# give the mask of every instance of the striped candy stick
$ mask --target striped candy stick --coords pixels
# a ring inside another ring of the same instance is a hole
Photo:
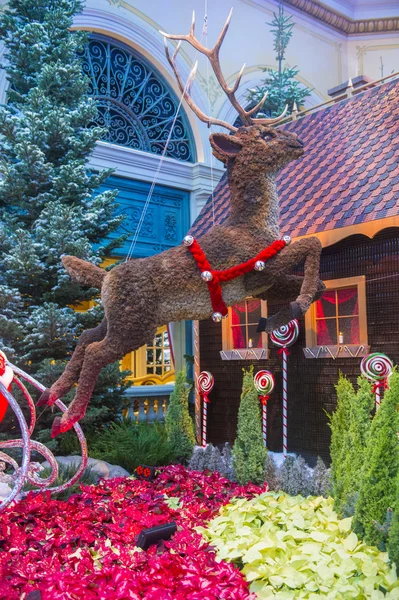
[[[376,400],[376,410],[379,409],[381,401],[381,388],[388,389],[388,380],[393,368],[393,364],[389,357],[382,353],[372,353],[363,358],[361,362],[361,372],[369,381],[374,382],[373,391],[375,392]]]
[[[197,381],[198,389],[199,393],[203,400],[203,408],[202,431],[202,445],[204,448],[207,444],[207,405],[209,402],[208,396],[212,389],[214,385],[214,376],[210,372],[206,371],[202,371],[199,375]]]
[[[279,353],[281,353],[283,357],[283,455],[286,459],[288,452],[288,443],[287,439],[288,423],[288,391],[287,380],[288,376],[287,369],[287,358],[289,354],[287,347],[294,343],[297,339],[299,334],[299,326],[298,322],[295,318],[287,324],[273,331],[270,335],[271,341],[280,348]]]
[[[262,428],[263,440],[266,448],[267,442],[267,402],[274,387],[274,379],[273,374],[266,370],[262,370],[255,374],[254,383],[255,387],[258,392],[262,405]]]

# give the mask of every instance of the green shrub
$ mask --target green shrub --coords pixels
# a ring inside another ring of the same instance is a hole
[[[396,566],[399,572],[399,472],[398,474],[396,484],[396,502],[394,506],[394,510],[391,523],[391,527],[389,533],[388,548],[389,556],[392,561],[396,563]]]
[[[342,465],[341,469],[342,475],[341,503],[336,503],[343,513],[343,505],[348,511],[348,507],[353,506],[360,487],[361,479],[359,475],[362,471],[365,460],[365,451],[371,427],[371,412],[375,403],[371,384],[363,377],[358,377],[358,393],[351,398],[349,420],[348,424],[346,452],[342,459]]]
[[[177,460],[184,462],[188,461],[192,455],[195,444],[195,438],[193,422],[189,414],[188,403],[188,399],[190,390],[186,383],[186,375],[185,371],[181,371],[176,374],[175,383],[175,387],[170,397],[169,405],[165,417],[165,427],[168,439],[175,452]]]
[[[115,423],[111,423],[108,429],[104,430],[92,443],[90,449],[90,456],[123,467],[132,474],[138,465],[143,464],[151,466],[164,466],[176,461],[176,451],[168,440],[165,428],[162,424],[155,423],[149,424],[136,424],[128,420]]]
[[[377,548],[362,543],[351,529],[351,518],[340,520],[333,509],[333,498],[312,497],[305,499],[301,496],[292,497],[283,493],[265,493],[248,500],[236,498],[229,504],[221,508],[219,515],[210,522],[206,529],[201,529],[202,534],[217,551],[218,558],[236,563],[249,583],[250,589],[260,600],[277,599],[282,600],[327,598],[339,600],[399,598],[399,586],[395,568],[389,566],[387,554],[378,552]]]
[[[336,386],[337,400],[337,406],[335,412],[330,416],[331,440],[330,446],[331,464],[331,472],[335,510],[340,514],[342,510],[344,487],[345,472],[343,468],[345,457],[349,449],[349,424],[351,407],[356,396],[355,391],[351,383],[347,378],[340,374],[339,380]]]
[[[237,479],[242,484],[246,484],[250,482],[261,484],[265,481],[264,472],[267,451],[263,443],[260,405],[257,391],[254,385],[253,368],[248,371],[244,371],[243,385],[238,417],[237,437],[234,444],[233,451],[233,464]]]
[[[365,538],[366,543],[378,545],[384,542],[382,533],[374,526],[373,522],[384,523],[388,508],[393,508],[396,502],[396,483],[399,470],[399,445],[398,441],[399,421],[399,415],[397,408],[399,401],[399,373],[393,372],[390,381],[390,388],[386,392],[379,408],[373,420],[365,452],[366,457],[363,471],[359,475],[360,485],[359,496],[356,506],[354,524],[355,531]]]
[[[81,492],[80,487],[82,485],[93,485],[97,484],[101,476],[90,468],[86,468],[79,480],[63,492],[56,494],[52,494],[52,498],[60,500],[68,500],[70,496]],[[51,487],[54,487],[62,485],[71,479],[75,474],[79,468],[77,464],[65,465],[58,464],[59,469],[57,478]],[[46,467],[38,474],[43,480],[51,474],[51,467]],[[37,490],[37,487],[29,483],[24,486],[24,491],[33,490]]]
[[[362,471],[365,459],[365,450],[371,427],[371,414],[374,404],[374,399],[371,388],[371,384],[363,377],[358,377],[358,389],[357,394],[351,383],[341,374],[336,388],[337,392],[337,408],[330,418],[330,425],[332,432],[330,451],[332,460],[331,468],[334,503],[335,508],[340,516],[348,516],[353,515],[355,502],[358,495],[361,480],[358,474]]]

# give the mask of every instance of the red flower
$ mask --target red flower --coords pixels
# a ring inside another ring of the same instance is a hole
[[[217,473],[203,473],[190,471],[179,465],[162,468],[153,482],[127,478],[120,478],[107,481],[101,480],[97,486],[82,487],[82,494],[73,496],[66,502],[51,499],[48,494],[37,495],[31,494],[24,500],[7,508],[1,515],[0,528],[0,600],[16,600],[33,591],[40,591],[42,600],[110,599],[185,600],[243,600],[249,598],[248,587],[237,568],[227,563],[217,561],[213,550],[193,528],[208,522],[234,495],[250,497],[267,489],[252,485],[240,486],[220,477]],[[136,548],[137,537],[142,529],[170,522],[176,521],[178,530],[171,540],[158,547],[153,546],[144,552]],[[178,497],[181,508],[173,511],[165,502],[165,497]]]

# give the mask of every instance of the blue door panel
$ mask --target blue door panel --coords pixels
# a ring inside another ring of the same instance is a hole
[[[160,185],[156,185],[146,211],[144,219],[138,236],[133,255],[135,257],[144,257],[153,255],[175,246],[181,242],[189,227],[189,195],[187,191],[179,190]],[[127,233],[129,237],[122,247],[118,248],[114,251],[115,256],[124,257],[128,253],[132,240],[135,235],[151,186],[149,183],[136,181],[116,176],[110,176],[98,191],[100,192],[116,189],[120,190],[115,202],[119,205],[116,212],[127,217],[118,231],[110,235],[111,240],[119,235]]]

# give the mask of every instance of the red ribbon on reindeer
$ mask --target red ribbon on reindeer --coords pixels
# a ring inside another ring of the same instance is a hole
[[[290,243],[291,239],[289,236],[284,236],[282,240],[277,240],[259,253],[253,258],[245,262],[223,270],[213,270],[204,252],[199,244],[192,235],[188,235],[183,239],[183,244],[188,248],[201,272],[201,277],[207,284],[209,290],[212,307],[214,312],[211,318],[216,322],[220,322],[222,318],[226,317],[228,313],[228,309],[223,299],[221,285],[222,282],[226,282],[248,273],[253,270],[262,271],[265,267],[265,262],[274,256]]]
[[[12,369],[7,364],[7,359],[5,354],[0,350],[0,381],[8,391],[10,391],[12,382],[14,375]],[[7,399],[0,392],[0,422],[2,421],[6,413],[8,405]]]
[[[197,384],[199,393],[203,400],[203,408],[202,431],[202,446],[205,447],[207,443],[206,441],[207,437],[207,405],[209,402],[209,394],[213,388],[214,384],[214,376],[210,372],[206,371],[202,371],[199,375],[197,380]]]

